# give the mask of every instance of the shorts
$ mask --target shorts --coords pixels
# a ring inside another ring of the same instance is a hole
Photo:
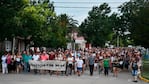
[[[138,70],[132,70],[132,76],[137,76],[138,74]]]
[[[17,67],[19,65],[21,65],[21,62],[16,62]]]
[[[77,71],[82,71],[82,67],[77,67]]]

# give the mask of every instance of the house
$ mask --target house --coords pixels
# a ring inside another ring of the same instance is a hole
[[[83,36],[81,36],[79,37],[77,32],[73,32],[71,36],[71,38],[73,41],[73,43],[67,43],[67,49],[82,49],[86,48],[86,41]]]
[[[18,36],[14,38],[12,39],[14,40],[8,40],[6,37],[5,40],[2,42],[0,42],[0,51],[5,51],[9,52],[10,51],[15,52],[16,51],[21,52],[25,50],[25,45],[24,38]]]
[[[82,49],[86,48],[86,41],[82,35],[81,37],[77,37],[75,40],[75,44],[77,44],[78,48],[78,49]]]

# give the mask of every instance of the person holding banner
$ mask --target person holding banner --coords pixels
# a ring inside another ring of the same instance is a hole
[[[37,61],[39,61],[40,57],[38,53],[39,52],[35,52],[32,57],[32,60]],[[37,74],[37,69],[34,69],[34,73]]]
[[[26,72],[30,72],[30,69],[29,60],[33,59],[32,58],[31,54],[28,52],[24,51],[22,55],[24,64],[24,71]]]
[[[49,60],[55,60],[55,55],[57,54],[53,51],[51,51],[47,54],[49,54]],[[51,70],[49,70],[49,74],[52,75],[53,73],[53,71]]]
[[[52,51],[48,53],[49,55],[49,60],[54,60],[55,58],[55,53]]]
[[[40,57],[41,62],[42,61],[45,61],[49,59],[49,56],[44,50]]]
[[[61,52],[59,51],[55,56],[55,60],[62,61],[63,59]],[[57,69],[56,74],[59,75],[59,71]]]
[[[40,56],[40,61],[44,61],[49,60],[49,55],[45,52],[47,51],[43,51],[41,55]],[[44,71],[45,73],[45,70]],[[42,71],[41,72],[42,74]]]

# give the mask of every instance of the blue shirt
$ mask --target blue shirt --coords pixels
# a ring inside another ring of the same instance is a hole
[[[89,63],[89,65],[93,65],[95,61],[95,58],[92,56],[91,55],[88,59]]]

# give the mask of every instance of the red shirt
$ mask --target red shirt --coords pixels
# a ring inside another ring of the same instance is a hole
[[[40,56],[40,60],[43,61],[44,61],[49,59],[49,55],[47,54],[43,54]]]
[[[7,64],[11,64],[11,56],[9,54],[7,57]]]
[[[50,60],[54,60],[55,59],[55,55],[54,54],[50,54],[49,59]]]

